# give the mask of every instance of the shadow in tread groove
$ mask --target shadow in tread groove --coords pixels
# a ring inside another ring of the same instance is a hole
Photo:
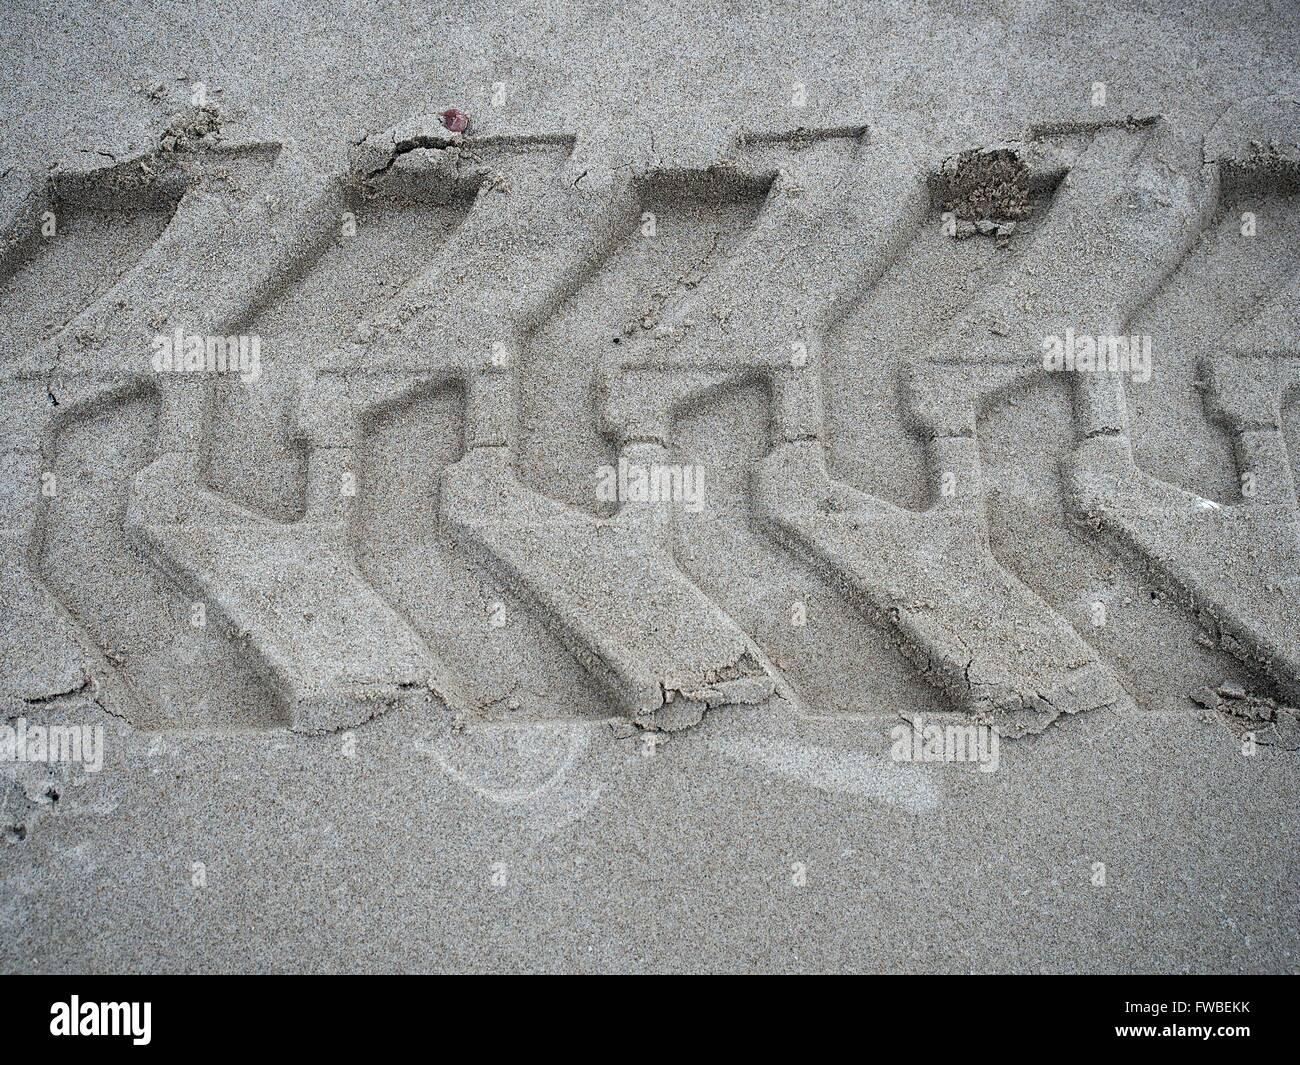
[[[1256,317],[1261,302],[1294,275],[1300,238],[1300,197],[1293,193],[1235,190],[1172,278],[1151,298],[1125,330],[1130,335],[1151,336],[1153,376],[1150,382],[1126,384],[1135,459],[1141,468],[1163,481],[1227,505],[1240,501],[1240,489],[1230,433],[1207,417],[1197,385],[1199,357],[1221,353],[1225,336]],[[1254,214],[1254,235],[1241,234],[1243,212]]]
[[[595,466],[615,461],[613,445],[600,435],[596,390],[597,370],[610,354],[626,355],[651,339],[664,307],[730,254],[743,241],[763,202],[762,190],[707,182],[653,178],[642,192],[636,224],[609,253],[594,275],[563,301],[555,314],[534,334],[526,348],[521,383],[522,434],[518,470],[522,482],[552,498],[603,517],[611,516],[616,508],[595,498]]]
[[[15,360],[29,354],[40,342],[53,336],[84,308],[91,305],[113,287],[161,235],[171,217],[172,210],[154,206],[131,211],[70,207],[55,211],[55,235],[38,238],[25,259],[4,282],[0,312],[0,365],[12,365]]]
[[[340,236],[285,289],[263,294],[262,306],[240,331],[260,338],[261,377],[246,384],[233,375],[218,383],[212,405],[213,437],[206,456],[204,482],[211,490],[260,514],[282,522],[294,522],[305,514],[306,458],[301,444],[292,438],[290,416],[294,388],[331,352],[366,337],[375,311],[397,295],[405,283],[437,256],[443,242],[463,219],[470,205],[464,197],[447,205],[358,198],[353,207],[356,233]]]
[[[1204,646],[1200,627],[1186,611],[1157,592],[1136,570],[1066,519],[1062,471],[1072,451],[1073,429],[1068,380],[1063,375],[1009,395],[983,414],[979,426],[991,549],[998,562],[1022,580],[1087,641],[1116,673],[1138,705],[1151,710],[1187,711],[1189,692],[1231,681],[1259,689],[1241,663],[1227,652]]]
[[[871,624],[820,577],[800,566],[791,555],[752,527],[751,474],[769,448],[769,400],[765,388],[751,386],[720,392],[678,422],[673,461],[703,466],[703,509],[697,514],[679,512],[676,528],[676,559],[686,574],[753,638],[800,696],[807,711],[813,715],[930,713],[947,707],[942,696],[921,680],[885,631]],[[805,625],[795,625],[797,605],[804,607]]]
[[[439,519],[440,479],[443,470],[463,455],[463,389],[431,386],[404,402],[385,408],[367,421],[355,540],[358,563],[363,575],[423,639],[436,659],[448,665],[465,687],[462,700],[490,720],[543,720],[548,718],[599,717],[610,712],[586,674],[554,636],[444,532]],[[494,605],[502,605],[501,627],[492,624]]]
[[[157,412],[157,402],[140,395],[103,409],[93,410],[66,426],[56,439],[53,469],[57,479],[57,495],[45,502],[44,533],[39,552],[39,574],[121,674],[134,696],[137,728],[189,727],[210,729],[282,726],[285,722],[269,690],[254,676],[241,650],[216,630],[196,627],[191,623],[191,606],[148,564],[125,536],[124,522],[130,479],[151,462]]]

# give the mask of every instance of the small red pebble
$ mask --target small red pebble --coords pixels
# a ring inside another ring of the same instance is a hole
[[[439,114],[442,125],[452,133],[460,133],[465,131],[469,124],[469,118],[465,113],[455,108],[451,108]]]

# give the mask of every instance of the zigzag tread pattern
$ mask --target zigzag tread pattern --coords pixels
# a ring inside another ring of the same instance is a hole
[[[581,469],[682,470],[684,428],[701,410],[738,411],[738,396],[756,394],[765,410],[759,451],[739,465],[745,495],[728,530],[783,566],[805,568],[954,707],[1015,735],[1131,698],[1128,682],[1090,633],[1005,564],[993,543],[984,426],[988,410],[1050,378],[1067,380],[1073,432],[1059,490],[1072,528],[1167,592],[1217,646],[1286,700],[1300,698],[1300,528],[1285,412],[1300,388],[1294,263],[1259,307],[1193,352],[1209,421],[1229,437],[1242,498],[1220,503],[1143,470],[1135,457],[1131,368],[1090,365],[1053,376],[1043,357],[1045,337],[1123,335],[1203,250],[1236,189],[1289,196],[1300,182],[1300,154],[1258,151],[1260,127],[1291,145],[1300,114],[1293,100],[1243,104],[1205,134],[1179,130],[1166,120],[1031,129],[1009,148],[948,162],[918,159],[883,126],[748,133],[699,168],[597,167],[570,134],[524,130],[482,138],[448,133],[431,116],[362,140],[335,171],[268,135],[238,138],[208,109],[180,115],[143,154],[64,163],[43,180],[8,175],[3,189],[4,273],[13,279],[45,255],[44,218],[103,215],[154,221],[67,320],[5,353],[5,660],[20,663],[5,695],[19,699],[76,685],[79,668],[119,689],[140,727],[282,725],[313,734],[352,728],[393,707],[431,699],[467,722],[572,697],[577,716],[621,716],[648,730],[690,727],[709,713],[780,698],[795,712],[818,713],[782,664],[789,648],[744,610],[726,609],[686,550],[693,516],[679,499],[585,495]],[[944,220],[964,170],[1005,158],[1037,213],[1010,256],[897,376],[900,425],[924,450],[925,508],[905,507],[836,474],[844,463],[836,382],[845,331]],[[428,492],[385,526],[391,552],[438,568],[409,573],[421,607],[400,604],[372,580],[376,426],[428,402],[432,389],[455,399]],[[227,714],[176,705],[158,660],[177,654],[240,674]],[[145,435],[112,484],[92,491],[73,460],[102,436],[81,429],[129,410],[153,412],[124,431]],[[82,585],[65,575],[84,555],[65,539],[81,520],[122,560]],[[373,274],[370,297],[319,326],[311,318],[346,271]],[[211,337],[258,341],[262,363],[244,363],[213,366]],[[122,582],[146,591],[120,615],[120,640],[97,587]],[[266,439],[243,461],[230,412]],[[297,499],[257,482],[262,455]],[[537,400],[553,385],[573,401],[559,410]],[[215,485],[219,476],[244,483],[239,501]],[[652,263],[660,214],[669,253]]]

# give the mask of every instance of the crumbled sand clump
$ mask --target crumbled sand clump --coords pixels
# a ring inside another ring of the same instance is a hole
[[[999,147],[988,149],[971,149],[944,161],[935,182],[935,189],[940,209],[955,216],[956,224],[951,234],[958,239],[980,234],[1007,237],[1014,231],[1016,222],[1028,218],[1031,210],[1028,167],[1013,147]]]

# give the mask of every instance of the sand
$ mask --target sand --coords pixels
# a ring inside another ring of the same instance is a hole
[[[5,5],[0,210],[3,564],[0,762],[0,970],[9,972],[482,971],[615,972],[1295,972],[1300,966],[1295,808],[1300,794],[1300,325],[1295,316],[1300,220],[1300,20],[1289,5],[890,4],[862,13],[812,6],[461,6],[435,11],[265,4],[179,12],[162,5]]]

